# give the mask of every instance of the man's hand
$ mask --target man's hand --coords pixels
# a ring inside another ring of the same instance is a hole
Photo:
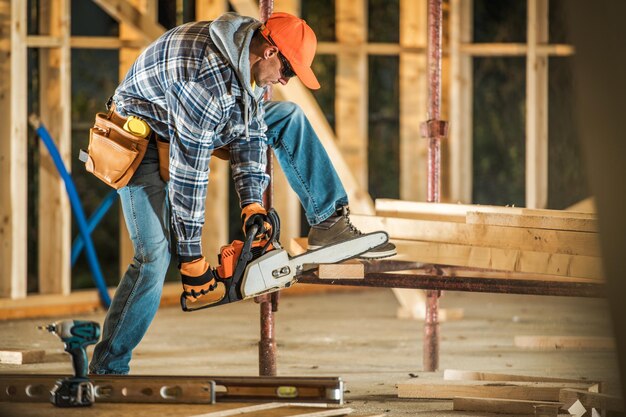
[[[253,203],[243,207],[241,215],[244,235],[251,226],[256,224],[258,227],[256,237],[260,239],[271,234],[272,228],[267,215],[267,212],[264,207],[257,203]]]
[[[192,302],[212,291],[217,285],[214,274],[204,256],[196,260],[179,264],[179,268],[183,287],[183,293],[186,299]]]

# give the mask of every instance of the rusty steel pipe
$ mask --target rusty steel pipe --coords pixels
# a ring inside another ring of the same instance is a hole
[[[428,153],[428,167],[427,202],[440,202],[441,141],[447,131],[447,125],[440,120],[441,107],[442,29],[442,0],[428,0],[428,71],[429,75],[428,94],[428,120],[421,129],[429,140]],[[436,371],[439,363],[439,336],[438,305],[439,291],[426,291],[426,314],[424,326],[423,355],[423,367],[425,371]]]
[[[258,344],[259,348],[259,376],[276,376],[276,343],[274,337],[274,313],[278,308],[278,298],[271,295],[263,295],[254,299],[260,306],[260,340]],[[267,149],[267,164],[266,171],[270,178],[270,181],[263,197],[264,206],[268,209],[272,207],[273,203],[273,157],[271,149]],[[272,13],[274,5],[273,0],[260,0],[259,4],[260,12],[260,20],[265,23]],[[266,100],[271,99],[271,85],[266,92]]]

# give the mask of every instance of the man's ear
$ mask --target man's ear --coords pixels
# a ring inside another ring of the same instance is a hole
[[[263,57],[265,58],[263,59],[269,59],[274,57],[279,52],[277,47],[273,45],[270,45],[265,48]]]

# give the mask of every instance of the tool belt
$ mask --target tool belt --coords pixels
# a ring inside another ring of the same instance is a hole
[[[169,181],[169,143],[160,140],[144,121],[134,116],[124,117],[114,110],[116,106],[112,105],[107,113],[96,113],[94,125],[90,130],[89,145],[87,152],[81,150],[80,159],[85,163],[86,169],[108,185],[116,189],[126,186],[136,171],[144,156],[151,138],[156,140],[159,157],[159,172],[164,181]]]

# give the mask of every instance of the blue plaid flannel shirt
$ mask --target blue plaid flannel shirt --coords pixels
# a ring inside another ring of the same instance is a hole
[[[160,138],[170,142],[170,173],[169,192],[172,226],[176,238],[179,259],[194,259],[202,256],[201,237],[204,220],[206,192],[209,180],[209,160],[213,150],[228,145],[230,149],[230,160],[234,182],[242,205],[262,201],[262,195],[270,179],[265,172],[267,143],[262,100],[255,100],[242,88],[235,71],[218,51],[209,35],[209,22],[194,22],[172,29],[155,41],[140,55],[116,90],[113,100],[122,116],[135,115],[145,120]],[[246,138],[244,100],[248,100],[251,114]]]

